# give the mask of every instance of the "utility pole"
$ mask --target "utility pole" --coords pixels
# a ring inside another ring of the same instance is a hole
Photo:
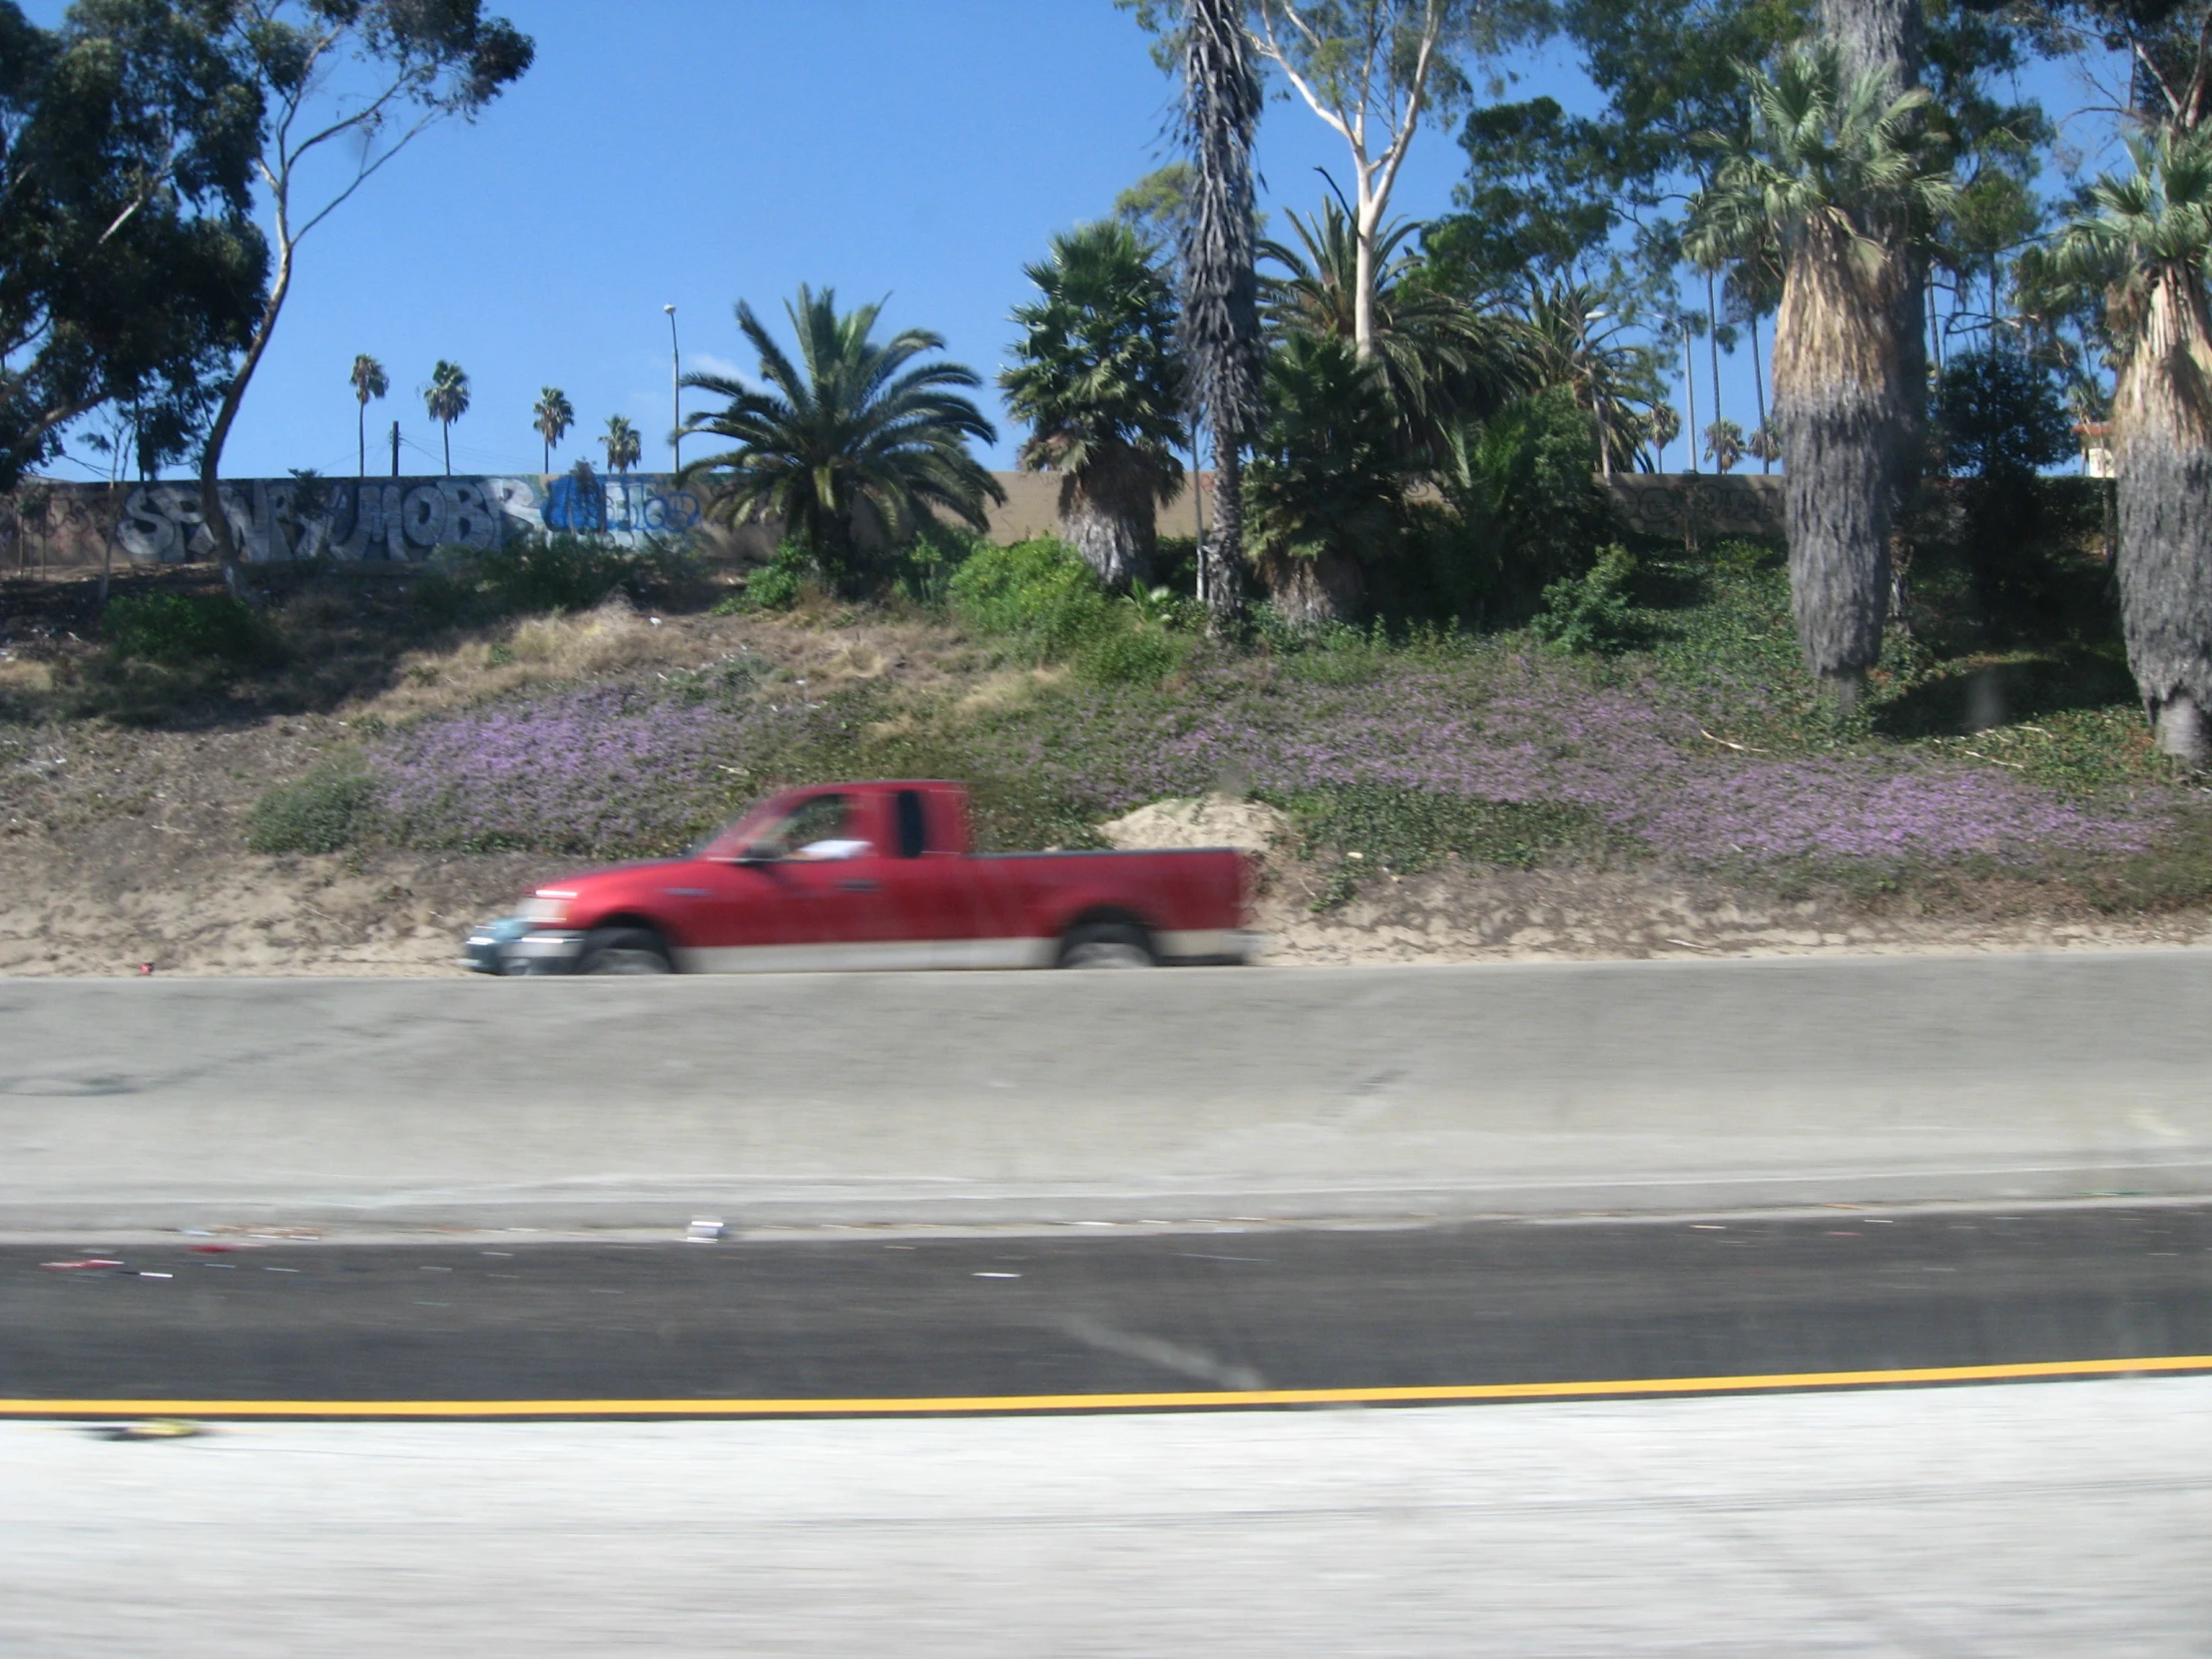
[[[400,477],[400,431],[399,422],[395,419],[392,424],[390,436],[391,452],[391,475],[395,478]]]
[[[681,398],[680,350],[678,341],[675,303],[664,304],[664,311],[670,320],[672,347],[672,450],[674,471],[681,471],[680,433],[682,424],[680,403]]]

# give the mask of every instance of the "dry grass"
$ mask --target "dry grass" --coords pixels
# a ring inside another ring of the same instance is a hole
[[[11,692],[28,695],[37,695],[50,692],[55,684],[51,664],[33,660],[10,659],[0,662],[0,693]]]
[[[499,629],[404,654],[386,687],[350,702],[342,712],[349,718],[372,716],[394,723],[446,712],[537,687],[690,670],[739,653],[754,653],[774,672],[822,688],[874,682],[927,693],[957,688],[974,677],[973,652],[956,632],[918,621],[849,625],[830,630],[810,626],[806,619],[700,616],[656,618],[641,614],[619,597],[587,613],[526,619]]]

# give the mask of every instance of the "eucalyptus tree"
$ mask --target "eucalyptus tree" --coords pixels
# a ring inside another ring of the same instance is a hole
[[[1750,246],[1763,226],[1782,253],[1786,279],[1775,335],[1775,419],[1787,458],[1786,517],[1797,633],[1808,667],[1846,710],[1856,704],[1880,650],[1890,597],[1890,541],[1898,485],[1908,462],[1899,411],[1911,403],[1902,382],[1913,356],[1901,339],[1898,294],[1910,276],[1905,253],[1940,218],[1951,192],[1942,151],[1918,118],[1930,99],[1924,90],[1895,94],[1893,79],[1876,70],[1847,77],[1838,52],[1826,45],[1789,53],[1774,76],[1749,75],[1756,120],[1746,141],[1721,144],[1714,185],[1695,204],[1695,228],[1726,246]],[[1918,308],[1909,332],[1921,339]]]
[[[1431,451],[1437,434],[1453,420],[1481,417],[1537,383],[1528,330],[1518,319],[1497,308],[1480,309],[1418,280],[1419,257],[1405,245],[1422,227],[1404,220],[1382,228],[1374,247],[1378,264],[1371,285],[1372,365],[1393,412],[1399,445],[1410,462]],[[1287,214],[1298,246],[1263,239],[1256,251],[1283,271],[1261,278],[1262,316],[1274,337],[1340,338],[1357,345],[1359,301],[1358,239],[1352,213],[1335,199],[1327,199],[1313,218]]]
[[[365,479],[365,409],[370,400],[383,398],[389,391],[388,376],[379,361],[370,354],[360,353],[354,358],[348,377],[357,402],[357,458],[358,476]]]
[[[541,436],[543,453],[543,471],[550,476],[550,452],[573,426],[575,418],[573,406],[562,389],[548,385],[541,388],[541,395],[533,407],[533,428]]]
[[[1354,341],[1363,359],[1377,351],[1376,289],[1384,257],[1379,249],[1394,188],[1417,131],[1473,103],[1476,79],[1505,52],[1541,35],[1552,13],[1547,0],[1250,0],[1235,9],[1246,30],[1248,59],[1271,68],[1299,101],[1345,142],[1349,155],[1356,262]],[[1198,7],[1173,0],[1125,0],[1146,26],[1163,32],[1195,23]]]
[[[1216,634],[1233,627],[1243,614],[1243,448],[1261,407],[1263,348],[1255,258],[1253,148],[1264,95],[1244,23],[1242,0],[1191,0],[1180,36],[1182,81],[1180,133],[1191,169],[1181,252],[1182,338],[1189,371],[1188,387],[1194,415],[1211,428],[1217,476],[1215,533],[1201,548],[1201,594]]]
[[[609,417],[600,440],[605,452],[609,469],[619,474],[625,474],[642,459],[642,436],[627,416],[617,414]]]
[[[480,0],[204,0],[191,22],[233,64],[258,101],[257,135],[252,160],[269,218],[268,244],[274,254],[274,275],[211,421],[199,468],[203,501],[217,501],[223,448],[289,295],[301,243],[424,131],[445,120],[471,121],[528,69],[535,51],[531,41],[503,19],[486,15]],[[238,541],[226,514],[216,510],[204,518],[234,593],[240,589]]]
[[[258,91],[199,26],[205,7],[188,0],[77,0],[51,30],[32,22],[14,0],[0,0],[0,492],[12,487],[25,469],[53,457],[69,425],[104,409],[122,410],[143,463],[168,459],[191,446],[249,334],[267,285],[268,249],[252,218],[253,151],[262,109]]]
[[[680,477],[713,485],[709,513],[729,521],[775,517],[838,587],[851,592],[865,584],[868,560],[946,514],[981,532],[987,525],[987,504],[1004,501],[1004,491],[968,450],[968,441],[995,442],[995,430],[963,391],[982,383],[970,368],[927,355],[943,349],[942,335],[910,327],[881,342],[873,338],[879,304],[838,312],[833,289],[804,286],[785,307],[799,345],[797,360],[779,344],[744,300],[737,305],[737,325],[758,356],[761,390],[731,376],[694,373],[683,384],[727,399],[722,410],[688,416],[680,435],[702,434],[729,440],[731,448],[685,466]]]
[[[1185,476],[1175,448],[1184,441],[1184,370],[1175,339],[1173,287],[1134,229],[1108,220],[1053,238],[1049,259],[1024,269],[1039,297],[1014,309],[1012,319],[1023,331],[1011,348],[1015,363],[999,375],[1010,412],[1031,427],[1019,455],[1022,466],[1060,473],[1058,508],[1063,534],[1109,588],[1146,585],[1157,540],[1156,508],[1172,498]]]
[[[2110,414],[2117,487],[2119,588],[2129,663],[2161,751],[2196,768],[2212,765],[2212,315],[2207,315],[2212,257],[2212,136],[2168,129],[2129,141],[2133,173],[2103,177],[2090,191],[2087,209],[2065,227],[2058,253],[2080,279],[2103,287],[2117,374]]]
[[[451,475],[450,424],[466,413],[470,405],[471,395],[469,378],[459,364],[440,358],[434,366],[430,380],[423,390],[424,403],[428,416],[440,423],[443,445],[444,471]]]

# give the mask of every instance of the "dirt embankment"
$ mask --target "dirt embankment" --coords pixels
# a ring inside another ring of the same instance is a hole
[[[241,815],[256,786],[302,770],[329,736],[302,719],[287,734],[132,735],[137,810],[60,829],[32,828],[17,818],[0,838],[0,974],[131,974],[150,961],[160,973],[364,975],[452,973],[460,933],[576,860],[533,854],[472,855],[383,852],[267,858],[241,850]],[[2212,914],[2109,918],[2084,910],[2053,915],[1991,897],[1978,913],[1932,915],[1830,895],[1783,900],[1647,868],[1502,870],[1449,864],[1412,876],[1366,876],[1350,901],[1321,912],[1311,908],[1329,873],[1288,854],[1269,810],[1239,803],[1230,811],[1145,811],[1113,826],[1117,840],[1271,845],[1261,920],[1276,941],[1269,962],[1290,965],[1869,952],[1888,953],[2212,944]],[[100,792],[98,753],[85,753],[76,790]]]

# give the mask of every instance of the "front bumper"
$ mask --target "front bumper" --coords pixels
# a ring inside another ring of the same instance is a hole
[[[521,916],[506,916],[473,929],[463,940],[463,952],[456,964],[474,971],[497,975],[559,974],[573,972],[582,953],[585,935],[577,930],[537,928]]]

